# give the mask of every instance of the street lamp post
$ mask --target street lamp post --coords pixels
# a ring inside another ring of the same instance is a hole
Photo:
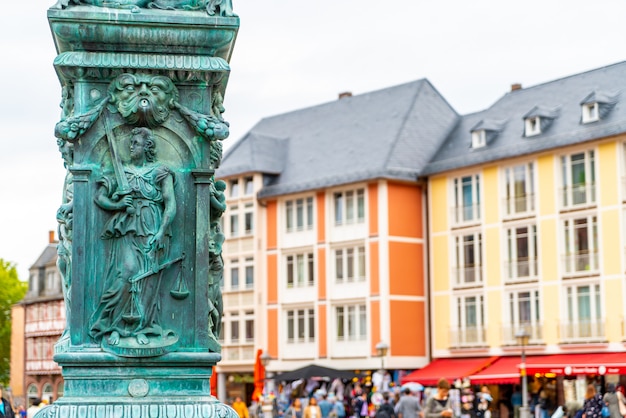
[[[515,336],[521,346],[521,357],[520,372],[522,379],[522,406],[520,407],[520,411],[519,418],[530,418],[530,413],[528,405],[528,387],[526,367],[526,362],[525,347],[528,343],[530,335],[525,328],[521,328],[516,332]]]
[[[272,359],[272,357],[265,351],[260,357],[261,363],[265,370],[265,376],[263,388],[264,388],[263,392],[263,399],[261,409],[264,415],[264,418],[273,418],[273,406],[271,401],[269,395],[267,384],[267,370],[266,368]]]
[[[384,377],[384,357],[386,356],[389,349],[389,345],[385,342],[384,341],[380,341],[376,346],[377,355],[381,358],[381,373]]]

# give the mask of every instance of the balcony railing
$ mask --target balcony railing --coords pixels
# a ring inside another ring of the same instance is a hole
[[[566,274],[581,273],[597,273],[599,269],[599,255],[597,251],[589,252],[591,251],[579,251],[581,252],[563,255],[563,264],[564,262],[563,270]]]
[[[505,198],[503,203],[505,210],[505,216],[511,216],[523,214],[530,214],[535,212],[535,194],[524,194],[526,195],[509,197]]]
[[[561,188],[561,202],[562,208],[569,208],[578,206],[582,206],[594,204],[596,201],[596,187],[594,183],[579,183]]]
[[[457,267],[453,269],[452,273],[455,278],[455,287],[463,287],[468,286],[481,285],[483,281],[482,278],[482,265],[473,265],[471,266]]]
[[[566,322],[561,324],[561,338],[563,342],[572,343],[594,341],[603,341],[607,338],[605,336],[604,321],[600,319],[594,320],[585,320],[574,322]]]
[[[478,221],[480,218],[480,212],[481,208],[480,204],[472,204],[474,205],[462,206],[456,206],[451,208],[452,214],[453,223],[457,225],[472,222]]]
[[[502,339],[503,345],[515,345],[519,344],[516,334],[519,330],[523,328],[529,336],[529,344],[539,344],[543,342],[543,332],[542,325],[537,323],[522,323],[524,324],[513,325],[515,324],[506,325],[502,327]]]
[[[486,331],[484,327],[467,327],[465,328],[453,328],[450,332],[450,344],[451,348],[467,348],[472,347],[485,346],[486,342]]]
[[[537,258],[518,258],[520,259],[506,261],[505,264],[506,277],[507,281],[516,281],[536,279],[538,274],[538,262]]]

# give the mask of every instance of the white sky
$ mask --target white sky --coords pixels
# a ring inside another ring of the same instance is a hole
[[[508,91],[512,82],[528,86],[626,60],[626,1],[620,0],[377,0],[335,0],[326,2],[298,0],[233,0],[235,12],[241,17],[241,25],[231,63],[232,70],[225,100],[225,118],[231,123],[231,135],[225,144],[227,148],[262,118],[334,100],[339,92],[348,91],[359,94],[427,77],[458,113],[469,113],[487,107]],[[0,78],[3,82],[0,103],[0,258],[17,263],[20,277],[26,281],[28,268],[47,244],[48,230],[56,230],[55,214],[60,202],[64,170],[52,130],[60,115],[60,86],[51,63],[56,55],[46,18],[46,11],[55,0],[4,0],[0,14]]]

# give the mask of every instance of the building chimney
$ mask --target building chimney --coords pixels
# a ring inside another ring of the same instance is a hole
[[[513,83],[515,84],[511,84],[511,92],[515,91],[523,89],[522,88],[522,84],[518,83]]]
[[[55,233],[54,230],[49,230],[49,243],[52,244],[56,243],[55,237]]]
[[[339,99],[347,98],[348,97],[352,97],[352,92],[348,91],[344,92],[339,93],[338,98]]]

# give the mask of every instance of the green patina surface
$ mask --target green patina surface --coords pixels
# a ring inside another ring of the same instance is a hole
[[[47,12],[58,55],[54,63],[62,88],[62,115],[54,130],[67,173],[57,217],[59,224],[58,266],[63,277],[68,326],[55,347],[55,360],[63,367],[64,397],[40,412],[37,417],[181,417],[236,416],[232,410],[211,396],[209,378],[220,357],[219,337],[223,307],[220,285],[223,274],[221,217],[225,208],[224,183],[213,178],[222,156],[222,140],[228,136],[228,124],[222,116],[230,60],[239,25],[229,0],[121,1],[116,2],[61,0]]]

